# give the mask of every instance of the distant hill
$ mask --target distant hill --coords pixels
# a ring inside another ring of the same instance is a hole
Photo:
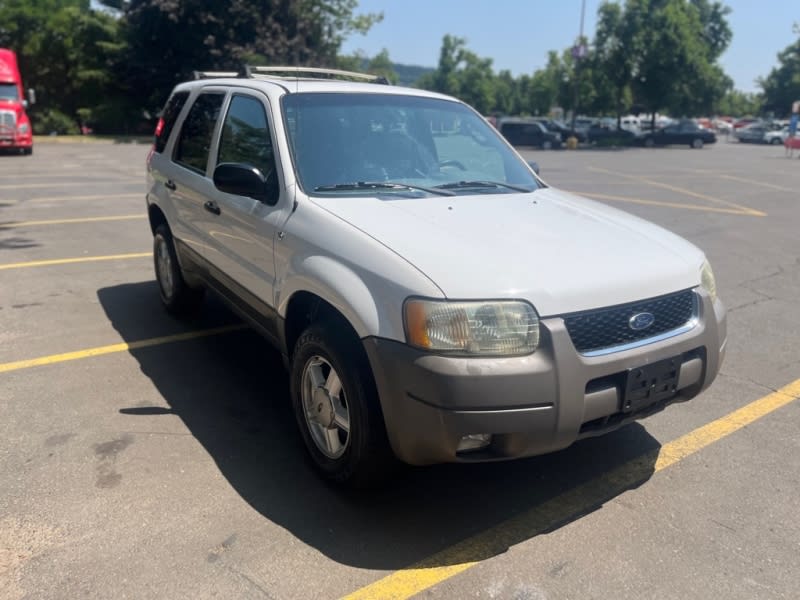
[[[410,65],[398,63],[392,63],[392,67],[398,77],[397,85],[402,86],[413,86],[416,81],[423,75],[430,72],[435,71],[435,67],[427,67],[416,65]],[[365,58],[362,62],[361,69],[366,71],[370,60]]]
[[[415,65],[409,65],[396,63],[392,63],[392,67],[398,76],[398,80],[397,84],[403,86],[411,86],[423,75],[436,69],[432,67],[426,67]]]

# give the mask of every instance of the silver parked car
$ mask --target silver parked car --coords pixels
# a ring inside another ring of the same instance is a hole
[[[413,464],[502,460],[557,451],[580,439],[608,432],[700,393],[716,378],[726,350],[726,317],[710,266],[701,250],[672,233],[620,211],[549,187],[482,116],[457,99],[425,91],[382,85],[377,78],[346,72],[277,67],[248,69],[248,76],[202,79],[177,85],[166,104],[147,163],[147,208],[154,241],[155,273],[164,307],[176,316],[197,309],[205,290],[213,290],[278,348],[288,365],[293,413],[311,459],[325,478],[359,485],[385,476],[396,459]]]

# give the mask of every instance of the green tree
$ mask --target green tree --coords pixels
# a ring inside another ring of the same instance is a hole
[[[106,5],[121,9],[121,18],[128,47],[124,63],[120,68],[124,75],[124,85],[136,102],[154,113],[159,109],[174,84],[189,77],[194,70],[238,70],[248,63],[324,66],[337,64],[337,55],[344,39],[352,33],[365,32],[383,16],[376,14],[354,14],[358,0],[130,0],[122,4],[115,0],[103,0]]]
[[[466,40],[455,36],[445,35],[443,39],[438,66],[436,70],[421,77],[417,84],[420,88],[429,89],[458,97],[471,105],[484,114],[494,111],[496,103],[495,94],[495,77],[492,67],[492,60],[480,57],[466,48]]]
[[[764,78],[759,80],[758,84],[762,88],[764,97],[764,108],[778,115],[784,115],[789,113],[793,102],[800,100],[800,38],[787,47],[778,54],[778,65]]]
[[[70,131],[75,128],[80,116],[89,117],[93,106],[113,103],[119,100],[113,89],[114,74],[112,68],[123,47],[120,38],[117,19],[105,12],[93,10],[88,0],[0,0],[0,46],[12,48],[18,53],[21,71],[27,86],[36,89],[38,102],[31,110],[31,117],[36,131],[46,131],[40,126],[46,123],[57,124],[56,130]],[[67,127],[71,120],[75,125]]]

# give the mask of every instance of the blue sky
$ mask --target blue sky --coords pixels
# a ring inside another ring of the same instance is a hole
[[[350,53],[361,49],[370,57],[386,47],[393,62],[431,66],[436,66],[443,36],[449,34],[466,38],[469,49],[482,57],[492,58],[495,70],[508,69],[515,75],[532,72],[544,65],[548,49],[564,49],[571,45],[577,36],[580,22],[581,0],[360,0],[358,12],[383,12],[384,20],[373,27],[366,36],[355,35],[346,41],[342,51]],[[754,80],[760,76],[766,76],[776,64],[776,54],[797,39],[792,30],[793,22],[800,22],[800,0],[729,0],[724,3],[733,10],[727,19],[733,31],[733,41],[721,60],[723,68],[734,81],[737,89],[744,91],[759,91]],[[602,0],[586,0],[585,33],[591,40],[594,33],[596,12]]]

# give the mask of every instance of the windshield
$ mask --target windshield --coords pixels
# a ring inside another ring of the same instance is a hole
[[[17,87],[15,83],[0,83],[0,99],[7,100],[16,101],[19,99],[18,96]]]
[[[519,159],[484,119],[462,104],[451,101],[405,95],[351,93],[298,93],[283,97],[284,118],[289,135],[293,161],[300,184],[306,193],[318,195],[375,195],[377,190],[382,194],[427,195],[438,190],[450,190],[451,194],[489,194],[533,191],[540,186],[526,164]],[[398,185],[377,185],[390,182]]]

